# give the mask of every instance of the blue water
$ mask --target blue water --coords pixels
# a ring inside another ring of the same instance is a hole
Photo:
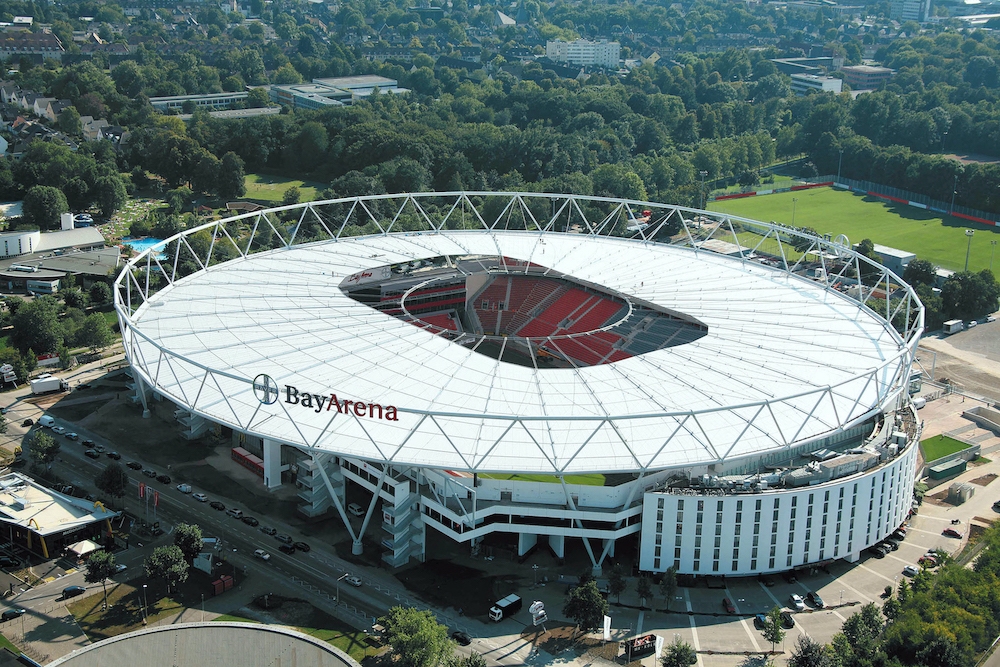
[[[123,242],[133,248],[136,252],[141,253],[158,244],[162,243],[164,239],[160,239],[151,237],[146,237],[139,239],[133,239],[129,237],[123,238]],[[156,257],[161,258],[165,256],[163,252],[159,252]]]

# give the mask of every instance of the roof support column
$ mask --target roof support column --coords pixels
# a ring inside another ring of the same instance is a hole
[[[281,443],[277,441],[269,439],[262,439],[264,477],[264,484],[267,489],[272,490],[280,487],[282,483],[281,478],[281,474],[288,466],[281,466]]]
[[[150,418],[151,414],[148,406],[147,389],[145,382],[139,374],[135,372],[135,385],[136,401],[141,403],[143,407],[142,417],[146,419]]]

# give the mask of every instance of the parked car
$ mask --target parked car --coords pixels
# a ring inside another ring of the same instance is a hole
[[[256,558],[266,561],[270,559],[270,554],[262,549],[256,549],[253,554]]]
[[[242,519],[243,513],[241,509],[235,508],[229,508],[226,512],[227,515],[233,518]]]
[[[932,555],[928,555],[926,554],[918,559],[918,564],[923,565],[925,564],[929,567],[933,567],[937,565],[937,559]]]
[[[792,584],[797,582],[797,577],[794,571],[786,571],[782,575],[786,582]]]
[[[903,568],[902,573],[906,576],[912,577],[917,575],[919,573],[919,569],[917,567],[910,565]]]
[[[252,527],[255,527],[259,525],[259,521],[255,518],[251,516],[245,516],[241,519],[243,523]]]
[[[6,568],[10,568],[19,567],[21,563],[17,558],[10,556],[5,555],[0,557],[0,567]]]
[[[184,494],[188,494],[192,492],[192,487],[188,484],[180,484],[176,487],[179,492]]]
[[[806,594],[806,600],[812,605],[817,608],[821,609],[825,607],[825,603],[818,593],[811,591]]]
[[[166,474],[160,474],[156,476],[156,480],[164,484],[170,484],[172,480],[170,476]]]
[[[129,468],[133,470],[141,470],[142,468],[142,464],[138,462],[134,461],[130,461],[125,465]]]
[[[952,528],[947,528],[942,531],[942,535],[947,537],[960,539],[963,537],[963,533],[959,531]]]
[[[153,470],[149,469],[143,469],[142,472],[143,475],[149,478],[155,478],[157,477],[157,473]]]
[[[277,534],[277,530],[275,528],[267,526],[262,526],[258,529],[266,535],[273,536]]]
[[[198,492],[192,494],[192,498],[200,502],[207,502],[208,498],[206,494]]]
[[[81,441],[81,445],[87,447],[92,447],[96,444],[93,440],[89,439],[84,439]]]
[[[0,616],[0,621],[4,621],[4,622],[16,619],[26,613],[26,610],[22,608],[12,608],[4,611]]]
[[[62,593],[63,599],[67,599],[81,595],[85,593],[86,589],[82,586],[74,585],[76,586],[69,586],[63,589]]]
[[[99,444],[95,444],[93,448],[97,451],[102,453],[105,451],[105,447],[103,445]]]
[[[467,646],[471,644],[472,640],[471,636],[467,633],[462,631],[456,631],[451,634],[452,639],[457,643],[463,646]]]
[[[279,545],[279,550],[284,553],[289,555],[293,555],[296,551],[294,546],[286,544]]]
[[[359,504],[355,503],[350,503],[347,508],[349,513],[356,517],[360,517],[364,516],[365,512],[363,508]]]
[[[781,621],[782,627],[786,629],[790,629],[795,626],[795,622],[793,617],[790,613],[786,611],[781,611]]]
[[[759,629],[764,628],[768,620],[766,615],[762,613],[757,613],[754,618],[754,625]]]
[[[732,601],[728,598],[722,598],[722,604],[727,613],[731,614],[736,612],[736,608]]]
[[[60,426],[53,426],[51,429],[53,433],[58,434],[63,434],[67,431],[64,427]]]
[[[1000,512],[1000,500],[997,500],[997,501],[993,503],[992,508],[994,511]]]
[[[127,570],[128,569],[127,565],[123,564],[117,564],[115,568],[115,572],[117,573],[121,573]]]
[[[115,451],[111,451],[106,454],[106,456],[110,459],[115,460],[119,460],[123,457],[117,452]]]
[[[64,437],[69,440],[74,441],[78,440],[79,439],[79,435],[77,433],[73,432],[69,432],[64,434]]]
[[[93,449],[89,449],[84,452],[84,455],[90,458],[95,459],[100,458],[100,453]]]
[[[212,501],[209,505],[211,508],[217,511],[223,511],[226,509],[224,504],[219,501]]]
[[[293,539],[289,536],[285,534],[278,534],[274,536],[276,540],[284,544],[290,545],[293,544]]]
[[[345,582],[350,585],[356,587],[362,587],[362,581],[360,577],[351,575],[345,578]]]
[[[32,426],[35,422],[31,419],[29,418],[22,421],[22,427],[28,427]]]
[[[305,552],[309,552],[311,549],[308,544],[304,542],[299,541],[292,544],[296,549]]]
[[[789,597],[790,605],[797,611],[803,611],[805,607],[803,599],[800,595],[792,593]]]

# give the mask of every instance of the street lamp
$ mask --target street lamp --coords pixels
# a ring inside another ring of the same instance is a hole
[[[339,605],[339,589],[340,581],[349,576],[351,573],[345,573],[339,577],[336,581],[336,601]]]
[[[840,606],[844,605],[843,604],[843,599],[844,591],[843,588],[840,592]]]
[[[968,238],[967,251],[965,262],[965,271],[968,271],[969,262],[971,247],[971,241],[974,234],[974,230],[969,229],[965,230],[965,234]]]
[[[996,245],[997,245],[997,241],[995,240],[991,240],[991,255],[989,267],[989,270],[992,271],[992,267],[994,254]]]
[[[956,173],[954,177],[953,190],[952,199],[949,213],[951,216],[954,212],[955,203],[955,199],[957,194],[957,184],[958,174]]]
[[[701,178],[701,210],[704,210],[705,202],[705,179],[708,174],[708,172],[704,170],[700,170],[699,174]]]
[[[839,157],[838,166],[837,179],[839,183],[841,176],[842,159],[844,151],[842,147],[839,151]]]
[[[792,214],[791,225],[794,229],[795,223],[795,209],[797,201],[797,198],[792,197]]]
[[[202,622],[206,621],[205,620],[204,596],[202,592],[201,596],[202,616]]]
[[[146,593],[147,585],[143,583],[142,587],[143,599],[142,622],[143,626],[147,625],[147,602]]]
[[[941,150],[943,154],[944,152],[945,144],[945,140],[948,135],[948,131],[944,131],[942,134]]]
[[[533,587],[537,587],[537,572],[539,568],[540,567],[536,564],[532,564],[533,576]]]

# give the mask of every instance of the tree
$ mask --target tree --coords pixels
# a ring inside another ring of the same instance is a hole
[[[791,667],[835,667],[836,663],[830,650],[827,646],[820,644],[808,635],[800,635],[797,640],[787,664]]]
[[[81,309],[86,307],[87,303],[87,296],[80,290],[76,288],[62,290],[61,294],[67,307]]]
[[[187,581],[189,566],[180,548],[175,545],[157,547],[150,556],[145,559],[144,566],[147,577],[157,579],[163,579],[167,586],[168,594],[178,584]]]
[[[13,329],[10,335],[10,344],[22,353],[32,350],[44,353],[55,352],[63,341],[63,333],[58,318],[59,304],[53,297],[40,297],[18,308],[11,321]]]
[[[620,602],[620,594],[626,590],[626,585],[623,568],[620,563],[616,563],[612,568],[609,574],[608,581],[608,588],[609,594],[615,595],[618,602]]]
[[[568,597],[563,609],[563,614],[575,621],[582,631],[587,632],[599,626],[609,610],[609,605],[598,589],[595,581],[589,581],[574,588]]]
[[[218,186],[217,190],[220,197],[228,200],[242,197],[246,191],[245,182],[244,161],[237,155],[231,151],[223,155],[219,169]]]
[[[75,107],[71,106],[64,109],[59,115],[57,119],[57,123],[60,130],[66,134],[75,135],[81,133],[81,116]]]
[[[95,485],[99,490],[115,499],[123,498],[128,490],[129,480],[128,476],[124,468],[118,463],[113,461],[106,466],[95,478]]]
[[[301,197],[301,192],[297,186],[290,187],[284,192],[282,200],[282,205],[288,205],[299,204]]]
[[[84,321],[77,334],[79,344],[87,346],[93,352],[109,347],[114,342],[114,336],[104,316],[99,313],[94,313],[87,317]]]
[[[175,527],[174,536],[174,543],[183,553],[185,558],[189,563],[193,561],[202,550],[203,546],[203,535],[199,526],[195,524],[180,523]]]
[[[105,304],[110,302],[112,297],[111,287],[106,283],[102,282],[95,282],[91,287],[89,291],[90,302],[96,306]]]
[[[983,270],[977,273],[969,272],[956,273],[946,280],[942,288],[941,295],[944,314],[947,318],[976,319],[996,311],[1000,305],[1000,287],[991,271]]]
[[[664,573],[659,586],[660,593],[664,597],[667,611],[669,610],[670,604],[677,590],[677,580],[675,567],[671,566]]]
[[[61,214],[70,211],[65,194],[54,186],[36,185],[29,189],[25,195],[22,207],[23,217],[28,224],[36,226],[43,230],[59,229],[61,225],[60,218]]]
[[[100,209],[102,216],[109,218],[122,208],[127,200],[128,194],[121,178],[115,175],[99,178],[94,182],[93,191],[96,196],[96,202]]]
[[[402,667],[435,667],[454,651],[454,644],[448,637],[448,627],[439,624],[431,611],[397,606],[391,608],[386,616],[381,619],[381,623],[386,629],[386,636],[392,648],[391,653],[395,663]]]
[[[267,91],[263,88],[254,88],[249,91],[247,99],[247,106],[250,108],[262,108],[270,106],[270,100]]]
[[[651,598],[652,592],[652,585],[650,579],[645,576],[640,576],[636,583],[636,591],[640,598],[643,604],[645,604],[647,600]]]
[[[914,287],[921,284],[934,286],[936,281],[936,268],[929,260],[913,259],[905,268],[902,276],[903,280]]]
[[[782,627],[781,609],[775,605],[766,616],[763,624],[762,633],[763,637],[771,644],[771,652],[773,652],[775,645],[782,642],[786,634]]]
[[[664,647],[664,651],[661,657],[661,663],[663,667],[687,667],[697,662],[697,654],[691,645],[686,642],[682,641],[678,636],[673,641]]]
[[[84,578],[87,583],[101,583],[104,591],[104,608],[107,608],[107,596],[106,583],[107,579],[114,575],[117,570],[116,560],[114,554],[104,550],[99,550],[91,553],[87,560],[86,571]]]
[[[43,466],[48,464],[55,460],[60,449],[60,443],[43,431],[39,430],[34,433],[28,443],[29,450],[31,458],[39,465]]]

